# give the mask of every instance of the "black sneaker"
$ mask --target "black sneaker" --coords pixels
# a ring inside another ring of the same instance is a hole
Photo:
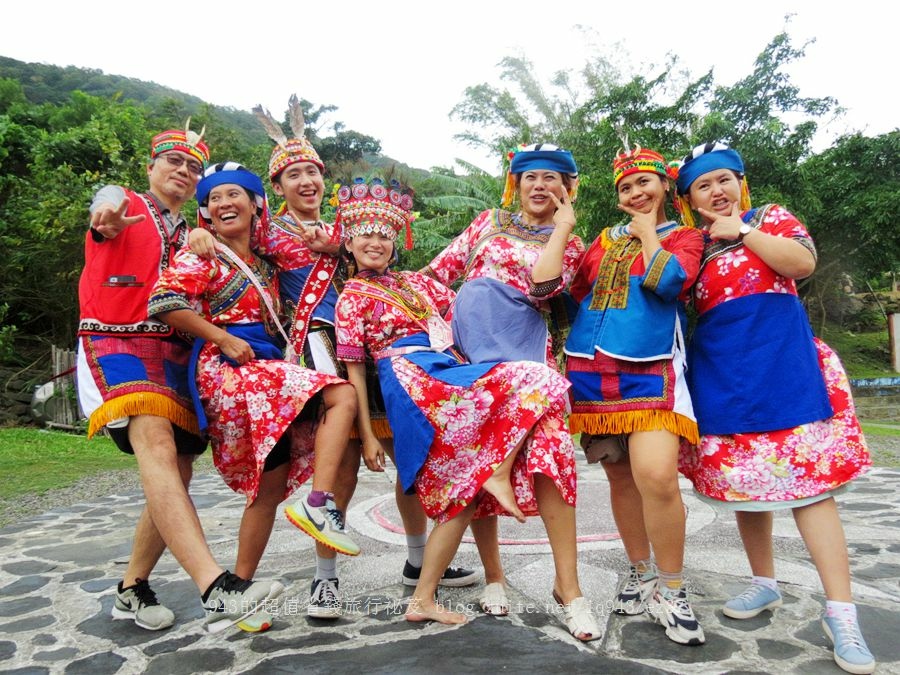
[[[307,613],[309,617],[324,619],[336,619],[342,615],[342,599],[338,588],[339,582],[337,578],[331,579],[314,579],[312,582]]]
[[[481,572],[459,567],[449,566],[445,571],[439,582],[438,586],[453,587],[463,587],[473,585],[481,579]],[[417,586],[422,567],[413,567],[407,559],[403,570],[402,579],[403,584],[409,586]]]
[[[267,601],[279,596],[284,589],[282,583],[246,580],[226,570],[216,580],[204,596],[203,605],[206,612],[206,628],[211,633],[219,632],[266,608]]]

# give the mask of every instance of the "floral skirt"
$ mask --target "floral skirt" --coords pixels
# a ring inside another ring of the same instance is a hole
[[[289,496],[313,474],[314,462],[315,414],[312,421],[292,424],[312,398],[327,385],[346,383],[343,379],[279,360],[254,360],[241,366],[232,366],[221,359],[219,348],[208,342],[201,352],[197,372],[197,385],[208,420],[208,432],[212,444],[214,463],[226,483],[232,490],[247,495],[248,505],[256,498],[266,458],[284,433],[290,432],[291,446],[288,480],[284,498]]]
[[[403,356],[391,358],[391,368],[399,383],[434,430],[433,441],[413,484],[427,515],[441,523],[453,518],[478,496],[484,483],[524,439],[523,445],[513,465],[512,482],[518,505],[525,515],[538,514],[533,475],[539,473],[550,478],[568,505],[575,506],[576,478],[573,443],[565,421],[567,381],[552,369],[534,362],[508,362],[495,365],[468,386],[449,383],[431,376],[422,368]],[[490,494],[482,493],[475,516],[508,515]],[[388,402],[388,416],[394,427],[395,440],[403,434],[402,424],[396,424]]]
[[[736,510],[740,510],[739,503],[753,503],[752,510],[789,508],[798,500],[807,500],[839,488],[863,474],[872,464],[855,411],[847,376],[836,354],[820,340],[815,340],[819,363],[834,413],[833,417],[800,425],[793,428],[766,432],[729,435],[703,435],[695,453],[682,457],[681,471],[691,479],[696,490],[703,496],[729,504]]]

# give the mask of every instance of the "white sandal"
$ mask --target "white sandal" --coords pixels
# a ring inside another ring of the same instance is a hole
[[[559,600],[558,596],[554,591],[554,597],[560,605],[563,611],[565,624],[571,635],[583,642],[592,641],[601,637],[601,631],[593,614],[589,603],[585,597],[581,596],[574,599],[568,604],[562,604]]]
[[[486,585],[483,590],[479,600],[481,608],[486,614],[497,616],[506,616],[509,612],[509,602],[506,593],[505,585],[499,582],[495,582]]]

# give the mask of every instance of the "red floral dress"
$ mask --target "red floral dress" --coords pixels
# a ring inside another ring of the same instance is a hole
[[[206,341],[199,352],[196,383],[207,418],[215,465],[230,488],[247,496],[249,505],[256,498],[266,458],[285,432],[291,432],[291,455],[285,499],[313,473],[314,422],[293,423],[313,396],[328,385],[346,383],[341,379],[277,359],[256,359],[240,366],[230,365],[215,344]],[[195,309],[215,325],[249,328],[263,324],[273,344],[274,325],[255,287],[225,259],[205,260],[184,249],[176,255],[173,263],[161,276],[151,296],[150,307],[153,314],[176,309]],[[247,263],[267,288],[274,303],[278,303],[278,288],[274,268],[256,256]]]
[[[538,514],[532,475],[538,472],[551,478],[567,504],[575,506],[576,480],[573,445],[564,420],[568,382],[552,369],[534,362],[468,365],[446,353],[440,354],[426,347],[398,346],[423,335],[423,322],[391,301],[391,294],[416,293],[435,312],[445,313],[454,298],[452,290],[417,272],[398,272],[367,279],[356,277],[349,280],[341,293],[336,312],[338,356],[346,361],[362,362],[368,353],[379,362],[379,374],[392,427],[401,479],[405,467],[403,439],[416,432],[415,424],[424,425],[433,439],[426,455],[424,448],[411,448],[411,452],[421,451],[423,460],[414,468],[414,486],[428,516],[444,523],[465,508],[477,495],[497,466],[525,439],[525,445],[517,455],[511,475],[518,505],[527,516]],[[507,514],[486,492],[477,507],[476,517]],[[477,377],[463,384],[453,374],[457,368],[481,369]],[[406,401],[413,403],[420,416],[407,414],[400,406]],[[415,360],[424,355],[426,361],[437,363],[437,372],[427,363]]]
[[[797,500],[815,499],[863,474],[872,465],[855,412],[848,380],[837,355],[821,340],[814,338],[815,351],[833,416],[782,429],[730,434],[705,433],[701,422],[701,439],[695,455],[689,456],[683,469],[702,495],[731,504],[739,511],[744,504],[754,511],[795,506]],[[694,303],[702,323],[707,314],[738,299],[757,295],[763,317],[779,294],[797,295],[794,280],[779,275],[748,248],[739,244],[725,245],[708,242],[703,266],[693,292]],[[794,239],[814,252],[811,240],[804,226],[789,212],[777,205],[766,207],[757,226],[765,233]],[[781,338],[798,340],[800,336],[748,335],[744,332],[744,349],[755,349],[757,363],[764,357],[777,365],[783,353],[774,343]],[[744,373],[733,372],[725,388],[740,389]],[[765,387],[754,387],[760,402],[771,395]],[[691,357],[698,348],[700,356],[705,347],[701,341],[691,346]],[[796,403],[786,399],[779,404],[789,411]],[[698,406],[698,419],[703,412]],[[702,380],[695,387],[703,388]]]

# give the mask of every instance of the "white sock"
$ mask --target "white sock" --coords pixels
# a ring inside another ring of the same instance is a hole
[[[424,551],[427,539],[427,532],[422,534],[414,535],[407,534],[406,538],[408,550],[408,561],[413,567],[422,568],[424,556]]]
[[[773,591],[780,592],[778,588],[777,581],[776,579],[767,577],[757,576],[753,575],[751,579],[751,584],[761,586]]]
[[[854,603],[841,602],[828,600],[826,603],[826,616],[846,620],[857,621],[857,610]]]
[[[315,579],[332,579],[337,578],[336,557],[324,558],[317,554],[316,557],[316,568]]]

